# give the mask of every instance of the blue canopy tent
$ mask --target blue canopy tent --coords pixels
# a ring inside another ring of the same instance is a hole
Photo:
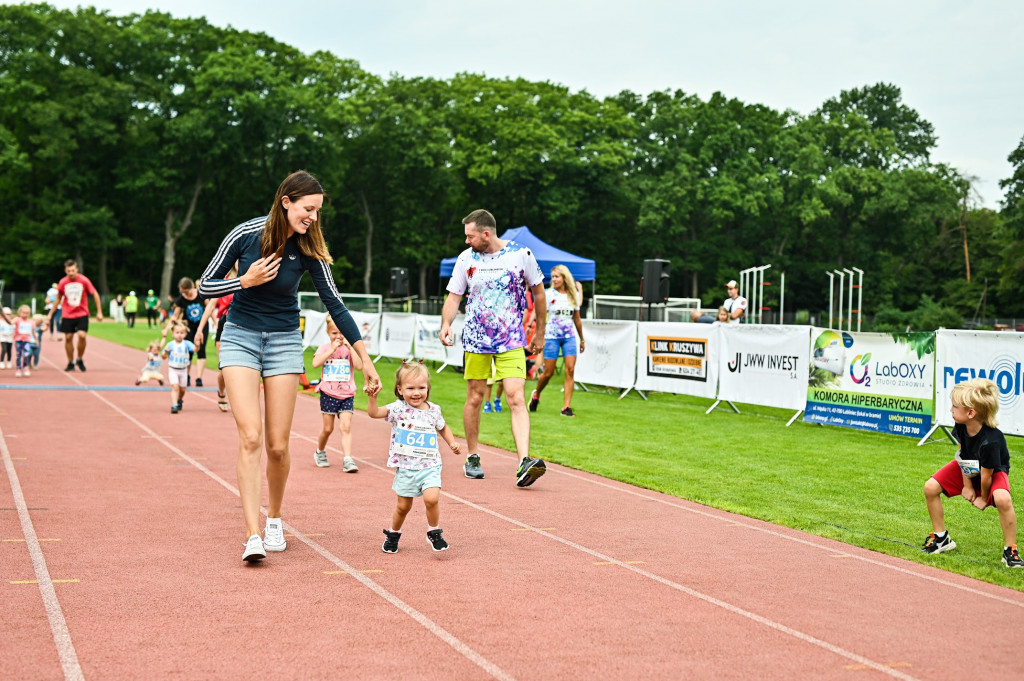
[[[587,281],[594,282],[596,278],[596,265],[594,260],[581,257],[551,246],[534,235],[526,225],[518,228],[508,230],[499,236],[500,239],[514,241],[530,249],[537,260],[545,277],[545,282],[549,281],[551,269],[556,265],[562,264],[566,266],[577,281]],[[440,266],[440,277],[451,277],[457,257],[442,259]]]

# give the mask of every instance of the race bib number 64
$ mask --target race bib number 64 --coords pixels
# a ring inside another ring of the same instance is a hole
[[[396,427],[395,435],[394,451],[397,455],[418,458],[435,458],[439,457],[437,431],[429,425],[414,423],[407,423]]]

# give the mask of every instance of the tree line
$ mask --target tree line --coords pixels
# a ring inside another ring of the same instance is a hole
[[[930,159],[937,139],[932,125],[903,101],[900,87],[885,82],[841,92],[812,112],[778,111],[715,93],[706,100],[681,91],[629,92],[601,98],[557,84],[464,73],[445,79],[376,76],[329,52],[305,53],[266,35],[215,26],[201,18],[176,18],[158,11],[119,17],[87,7],[72,11],[41,4],[0,7],[0,195],[7,207],[0,221],[0,277],[16,290],[43,291],[68,257],[77,259],[103,293],[153,287],[166,297],[181,276],[197,277],[230,227],[265,212],[281,178],[301,167],[318,175],[328,193],[323,222],[341,291],[385,292],[389,267],[409,267],[415,294],[439,294],[438,261],[464,249],[461,218],[476,207],[493,211],[501,228],[523,225],[557,247],[597,260],[598,293],[637,295],[643,259],[664,258],[672,262],[671,294],[717,305],[741,268],[771,263],[770,274],[786,272],[786,309],[821,310],[828,302],[826,270],[856,266],[867,271],[864,307],[884,327],[937,314],[941,319],[970,316],[983,306],[989,316],[1024,315],[1024,142],[1009,154],[1016,173],[1001,184],[1006,193],[1000,212],[976,207],[969,174]]]

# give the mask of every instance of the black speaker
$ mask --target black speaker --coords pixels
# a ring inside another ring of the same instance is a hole
[[[390,277],[389,298],[403,298],[409,296],[409,278],[407,268],[394,267],[390,269]]]
[[[643,261],[642,302],[647,304],[654,303],[663,303],[669,299],[670,272],[670,260],[649,259]]]

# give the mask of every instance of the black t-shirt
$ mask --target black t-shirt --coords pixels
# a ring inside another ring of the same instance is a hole
[[[193,336],[198,328],[205,309],[205,301],[199,296],[191,300],[187,299],[182,295],[180,295],[174,302],[174,306],[182,309],[182,317],[189,327],[189,339]]]
[[[1009,473],[1010,467],[1009,454],[1004,435],[999,429],[983,425],[977,435],[973,436],[968,435],[965,424],[955,424],[953,430],[954,436],[960,444],[960,458],[966,460],[978,460],[980,467]]]

